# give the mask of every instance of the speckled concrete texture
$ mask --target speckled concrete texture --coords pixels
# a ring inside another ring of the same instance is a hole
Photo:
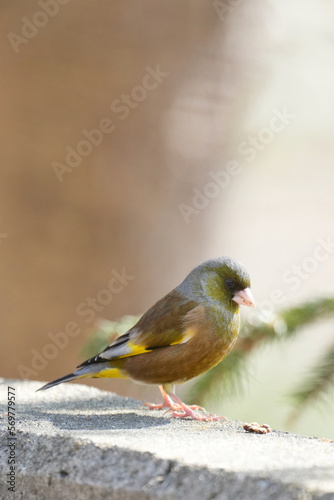
[[[43,383],[37,382],[10,381],[1,379],[0,395],[4,417],[1,422],[0,498],[18,500],[68,499],[85,500],[111,499],[116,500],[172,499],[231,500],[306,500],[313,499],[334,500],[334,443],[276,431],[265,435],[247,434],[238,421],[205,423],[173,419],[162,411],[151,411],[141,407],[139,402],[78,384],[65,384],[43,392],[35,392]],[[15,387],[16,399],[16,492],[7,491],[6,475],[8,471],[7,386]]]

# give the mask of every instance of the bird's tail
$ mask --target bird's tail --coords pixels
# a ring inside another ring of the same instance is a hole
[[[53,381],[46,384],[40,388],[35,392],[37,392],[41,390],[45,390],[62,383],[77,379],[78,377],[79,379],[78,372],[73,372],[73,373],[59,378]]]
[[[45,390],[62,383],[77,379],[89,377],[95,378],[96,377],[127,378],[118,368],[111,367],[109,362],[103,362],[102,363],[98,363],[81,367],[73,373],[66,375],[46,384],[40,388],[36,391]]]

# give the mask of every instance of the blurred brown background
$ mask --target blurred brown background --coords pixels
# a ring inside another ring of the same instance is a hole
[[[183,279],[194,266],[209,257],[229,254],[243,261],[252,272],[254,292],[261,304],[273,288],[283,287],[288,303],[332,290],[333,256],[324,262],[296,292],[281,282],[284,272],[312,252],[318,238],[333,233],[333,71],[332,5],[328,1],[274,2],[264,0],[215,2],[207,1],[100,1],[96,3],[72,0],[36,2],[1,1],[1,135],[2,141],[0,246],[1,376],[16,378],[23,374],[18,368],[23,366],[36,372],[31,378],[50,380],[70,371],[81,361],[79,352],[94,322],[78,314],[77,306],[107,287],[113,269],[136,277],[96,314],[96,318],[118,319],[125,314],[139,314]],[[209,173],[221,171],[231,159],[239,162],[242,171],[187,222],[180,211],[180,204],[192,205],[196,188],[203,192],[211,178]],[[81,130],[97,129],[102,119],[112,120],[114,127],[71,172],[64,173],[60,183],[54,170],[55,161],[64,164],[68,146],[76,150],[80,141],[87,140]],[[69,321],[78,323],[81,333],[71,338],[68,345],[39,371],[32,367],[33,356],[50,342],[49,332],[62,332]],[[251,162],[239,144],[268,125],[276,110],[283,114],[285,108],[293,117],[282,131],[260,146]],[[126,381],[99,381],[96,385],[140,398],[154,395]],[[145,91],[138,89],[153,71],[164,72],[156,87]],[[135,96],[123,114],[114,110],[128,94]],[[318,347],[325,346],[330,334],[325,327]],[[313,337],[305,339],[313,352]]]

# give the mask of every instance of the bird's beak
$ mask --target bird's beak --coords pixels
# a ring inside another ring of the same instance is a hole
[[[247,288],[237,292],[232,299],[233,300],[237,303],[241,305],[243,305],[251,307],[255,307],[255,301],[252,294],[250,288]]]

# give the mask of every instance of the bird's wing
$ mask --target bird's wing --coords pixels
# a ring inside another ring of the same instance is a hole
[[[196,318],[198,315],[202,316],[204,308],[195,301],[184,300],[177,292],[173,291],[159,301],[153,306],[142,316],[134,327],[111,343],[106,349],[94,357],[87,360],[79,366],[83,366],[104,361],[119,359],[149,352],[153,350],[186,342],[197,332],[191,324],[196,322]]]

